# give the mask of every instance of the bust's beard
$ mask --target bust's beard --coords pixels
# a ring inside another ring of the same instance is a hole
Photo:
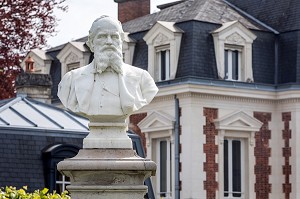
[[[122,50],[114,47],[111,49],[106,46],[97,46],[99,47],[95,47],[94,56],[94,60],[95,68],[96,72],[102,73],[103,72],[109,67],[111,67],[114,71],[118,73],[118,74],[124,72],[122,71],[123,59]]]

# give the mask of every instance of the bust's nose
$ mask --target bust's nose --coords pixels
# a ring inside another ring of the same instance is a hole
[[[107,38],[106,43],[107,45],[111,45],[112,43],[112,39],[110,35],[108,35]]]

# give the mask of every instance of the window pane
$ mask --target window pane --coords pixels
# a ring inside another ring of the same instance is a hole
[[[161,78],[160,76],[161,80],[165,80],[166,78],[166,51],[161,51],[161,70],[160,68],[161,72]]]
[[[232,174],[233,196],[236,197],[240,197],[241,195],[241,142],[238,140],[233,140],[232,143]],[[234,193],[237,192],[239,193]]]
[[[167,191],[167,141],[160,141],[160,192],[162,193],[166,193]],[[161,194],[161,196],[165,197],[165,194]]]
[[[238,80],[238,72],[239,74],[238,67],[238,51],[236,50],[234,51],[232,51],[232,79],[234,80]]]
[[[228,196],[228,183],[229,185],[228,180],[229,180],[228,177],[228,140],[224,140],[224,196]]]
[[[225,79],[228,79],[228,50],[225,50],[224,62],[225,70]]]

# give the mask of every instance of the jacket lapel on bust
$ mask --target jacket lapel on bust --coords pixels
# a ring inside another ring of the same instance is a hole
[[[125,64],[123,65],[123,74],[119,74],[119,84],[120,100],[122,109],[124,114],[128,114],[132,113],[135,109],[134,104],[135,106],[135,92],[136,88],[139,83],[139,82],[135,80],[135,79],[130,72],[131,71],[128,71]]]
[[[92,61],[80,74],[79,73],[76,79],[74,79],[75,83],[75,93],[79,94],[76,97],[78,101],[78,105],[80,113],[81,112],[87,112],[89,108],[90,100],[91,96],[92,98],[92,94],[94,83],[93,63]]]

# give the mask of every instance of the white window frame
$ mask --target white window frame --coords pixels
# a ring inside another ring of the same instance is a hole
[[[164,48],[164,46],[169,46],[170,52],[170,71],[169,80],[175,79],[177,71],[179,56],[181,41],[183,31],[177,27],[176,27],[174,22],[157,21],[157,22],[148,32],[143,38],[146,42],[148,46],[148,71],[155,81],[161,81],[157,73],[157,48]]]
[[[223,189],[224,191],[224,198],[229,199],[240,199],[245,198],[245,171],[249,170],[248,169],[246,164],[245,163],[246,158],[244,157],[248,155],[245,150],[245,140],[242,138],[227,137],[225,138],[224,139],[224,143],[226,139],[228,142],[228,186],[228,196],[225,196],[225,188]],[[241,164],[240,162],[241,170],[241,192],[238,192],[242,195],[239,197],[234,197],[233,194],[232,170],[233,163],[232,160],[233,156],[232,155],[232,141],[240,141],[240,150],[241,158],[240,156]],[[224,176],[226,171],[224,170]],[[225,169],[225,165],[224,164],[224,169]],[[224,178],[224,182],[225,184],[225,180]]]
[[[237,50],[241,52],[240,72],[241,71],[239,79],[236,81],[253,82],[254,80],[253,76],[252,61],[252,44],[256,37],[249,29],[243,26],[239,21],[235,21],[225,23],[219,28],[213,31],[212,34],[214,41],[215,55],[219,79],[225,79],[225,49],[229,46],[233,47],[234,46],[238,46]],[[233,79],[227,79],[231,81]]]
[[[61,192],[64,192],[66,190],[66,186],[71,184],[71,182],[66,180],[66,176],[62,174],[58,171],[56,171],[58,176],[55,177],[61,176],[62,180],[55,179],[57,180],[55,182],[56,186],[54,187],[57,187],[57,184],[60,188],[61,186]]]
[[[123,58],[124,63],[131,65],[133,64],[133,58],[135,49],[136,41],[133,39],[129,37],[129,33],[127,32],[124,33],[124,38],[122,46],[122,50]]]
[[[170,141],[171,149],[170,153],[171,157],[171,162],[169,163],[171,168],[170,174],[169,191],[166,192],[172,192],[165,198],[174,198],[175,184],[175,155],[174,150],[175,152],[174,137],[174,125],[175,119],[167,113],[160,111],[154,111],[147,114],[147,115],[138,125],[143,133],[145,133],[146,138],[147,154],[147,158],[151,159],[157,163],[158,157],[159,159],[157,143],[161,140],[168,140],[169,143]],[[152,181],[155,194],[156,198],[160,198],[160,191],[159,172],[158,168],[157,175],[152,177]]]
[[[241,46],[237,46],[227,45],[224,49],[224,78],[225,80],[236,81],[241,81],[244,79],[242,73],[243,75],[242,60],[243,60],[242,51],[243,50]],[[236,80],[233,76],[233,66],[232,53],[235,51],[237,51],[237,57],[238,61],[237,65],[238,73],[238,77]],[[227,63],[227,72],[226,69],[226,61]],[[226,50],[227,52],[227,58],[226,55]]]
[[[76,63],[71,63],[67,64],[67,71],[70,71],[76,69],[80,67],[80,62],[74,62]]]
[[[79,63],[79,68],[88,64],[90,60],[90,56],[91,54],[89,50],[85,47],[84,42],[68,42],[58,54],[57,57],[61,63],[61,78],[69,71],[69,67],[68,66],[73,64],[76,63],[76,64]]]
[[[263,123],[252,117],[253,113],[249,115],[243,111],[238,111],[223,116],[218,119],[214,121],[216,129],[218,130],[218,173],[219,171],[218,180],[219,185],[218,196],[219,199],[229,199],[224,197],[224,142],[224,138],[228,138],[243,139],[245,144],[244,151],[244,169],[245,167],[243,186],[243,199],[250,198],[255,198],[255,193],[254,189],[255,179],[254,169],[255,159],[254,155],[255,139],[255,132],[259,131]],[[219,114],[222,115],[222,113]]]
[[[155,75],[159,81],[169,80],[170,78],[170,73],[171,69],[170,62],[170,49],[168,45],[166,46],[164,46],[156,48],[156,75]],[[165,78],[162,78],[162,67],[161,62],[162,64],[161,55],[161,54],[164,50],[165,52]]]
[[[157,164],[157,180],[158,178],[156,185],[157,194],[156,198],[167,199],[171,199],[172,197],[172,156],[171,158],[172,152],[172,147],[171,143],[170,138],[160,138],[155,140],[156,154],[156,161],[155,161]],[[166,177],[166,191],[164,192],[161,191],[161,176],[162,178],[161,169],[161,156],[160,143],[164,141],[165,143],[166,141],[167,147],[166,153],[167,152],[166,157],[167,155],[166,164],[166,172],[167,170]]]

